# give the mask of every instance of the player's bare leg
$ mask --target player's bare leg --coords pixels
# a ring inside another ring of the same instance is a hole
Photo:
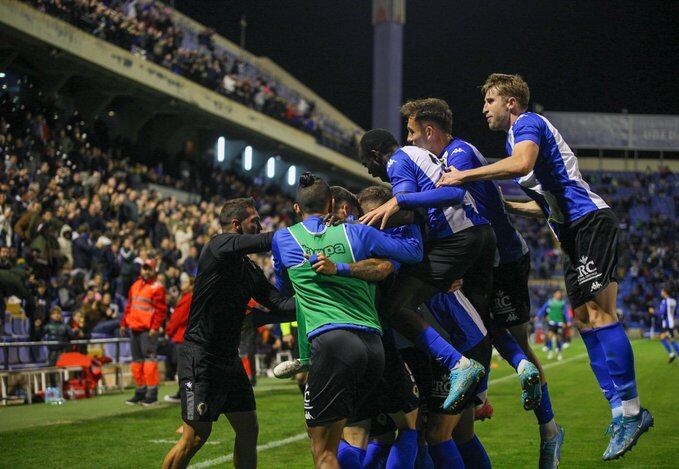
[[[186,468],[191,459],[205,443],[210,435],[212,427],[212,422],[185,422],[183,426],[182,436],[164,458],[162,466],[163,469],[181,469]]]
[[[315,468],[320,469],[337,469],[340,467],[337,459],[337,452],[343,429],[346,423],[346,418],[324,426],[310,427],[309,432],[312,442],[312,452]]]
[[[235,468],[244,469],[253,469],[257,467],[257,443],[259,427],[258,426],[257,416],[255,411],[249,411],[245,412],[235,412],[227,413],[226,416],[234,430],[236,434],[234,445],[234,456],[233,460]]]

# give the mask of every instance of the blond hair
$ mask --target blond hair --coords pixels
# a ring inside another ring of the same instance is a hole
[[[493,73],[486,80],[481,89],[483,95],[485,96],[490,89],[495,88],[499,95],[507,99],[514,97],[521,108],[527,109],[530,98],[530,91],[528,85],[520,75],[516,75]]]

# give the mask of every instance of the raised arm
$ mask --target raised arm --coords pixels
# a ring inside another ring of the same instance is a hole
[[[454,186],[477,180],[494,180],[509,179],[524,176],[531,172],[537,159],[539,151],[539,146],[534,142],[529,140],[525,140],[515,144],[511,155],[494,163],[476,168],[463,171],[459,171],[455,168],[451,167],[444,173],[437,183],[437,187],[444,186]]]
[[[272,231],[267,233],[253,234],[245,234],[227,233],[219,235],[214,238],[209,242],[208,246],[218,258],[223,258],[231,254],[241,255],[264,252],[270,251],[274,234]]]
[[[405,235],[397,236],[393,236],[377,230],[369,226],[357,224],[358,225],[344,225],[355,255],[356,260],[374,257],[392,259],[400,263],[409,264],[415,264],[421,262],[423,255],[423,243],[421,231],[416,225],[409,225],[407,226]]]

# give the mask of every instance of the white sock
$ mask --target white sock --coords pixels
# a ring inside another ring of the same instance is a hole
[[[630,417],[638,415],[640,411],[640,400],[638,396],[628,401],[622,400],[622,413],[624,417]]]
[[[454,369],[462,369],[466,368],[471,365],[471,361],[466,357],[462,356],[460,360],[458,362],[453,368]]]
[[[623,411],[621,406],[619,406],[611,409],[612,417],[613,418],[619,417],[623,415]]]
[[[523,371],[526,365],[529,363],[528,360],[524,359],[522,359],[518,365],[516,370],[518,374],[521,374]]]

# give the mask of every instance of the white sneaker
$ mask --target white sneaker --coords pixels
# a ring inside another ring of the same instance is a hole
[[[546,345],[542,347],[542,351],[544,352],[548,352],[549,350],[549,349]]]
[[[570,347],[570,342],[565,342],[562,344],[562,348],[564,349],[568,349],[566,348]]]
[[[273,368],[273,374],[276,378],[281,379],[285,379],[290,378],[294,376],[298,373],[306,370],[308,366],[301,363],[299,359],[295,359],[293,360],[285,361],[280,363]]]
[[[557,356],[557,360],[559,361],[563,360],[562,354],[559,353]]]
[[[547,355],[547,359],[549,360],[553,359],[553,352],[551,351],[549,351]]]
[[[181,399],[177,396],[179,395],[165,395],[164,398],[164,402],[175,404],[177,404],[181,403]]]

